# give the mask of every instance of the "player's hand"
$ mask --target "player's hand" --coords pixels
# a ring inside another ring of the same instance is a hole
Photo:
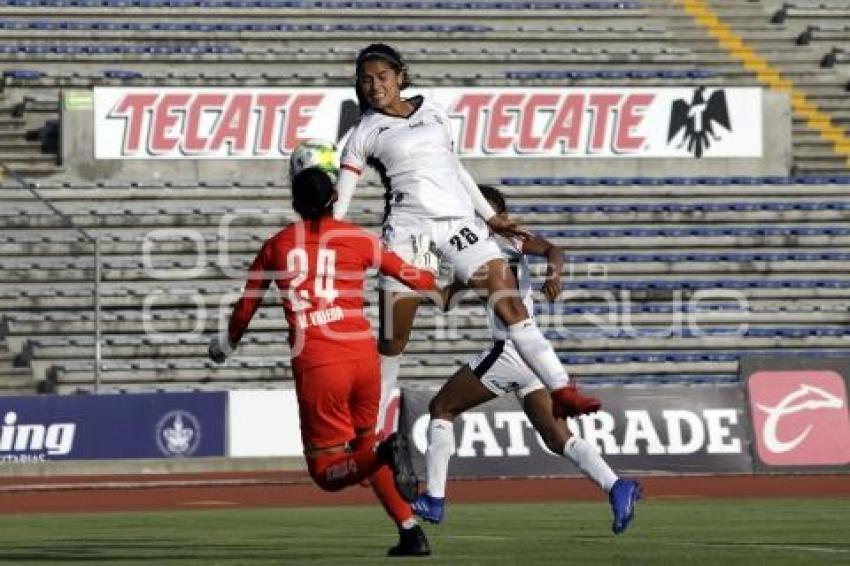
[[[430,237],[424,234],[420,234],[411,237],[412,241],[412,246],[414,254],[412,264],[416,268],[429,271],[435,275],[439,274],[439,259],[432,249]]]
[[[523,228],[517,223],[508,217],[506,213],[498,213],[486,221],[492,231],[503,236],[510,237],[518,237],[524,239],[528,239],[532,237],[532,233]]]
[[[213,336],[210,342],[208,350],[209,356],[212,361],[219,364],[224,363],[234,348],[226,334],[218,334],[220,335]]]
[[[554,303],[561,291],[561,286],[560,277],[548,277],[542,287],[541,291],[550,303]]]

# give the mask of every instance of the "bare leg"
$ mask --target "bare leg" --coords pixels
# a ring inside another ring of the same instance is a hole
[[[523,400],[523,407],[533,426],[540,434],[550,451],[571,461],[582,473],[607,493],[617,480],[617,476],[603,459],[597,448],[585,440],[572,435],[567,427],[564,419],[554,418],[552,411],[552,400],[545,390],[540,389],[525,396]]]
[[[386,423],[386,413],[393,391],[397,385],[401,355],[408,342],[416,313],[421,300],[417,294],[379,290],[379,320],[380,326],[378,346],[381,357],[381,397],[379,405],[378,422],[378,427],[381,431]]]
[[[551,392],[568,386],[569,378],[552,347],[539,330],[520,299],[516,278],[504,259],[494,259],[481,266],[469,281],[470,286],[487,293],[488,305],[504,323],[507,328],[507,337],[513,341],[521,357]]]
[[[521,357],[551,393],[554,402],[553,409],[556,416],[576,416],[597,411],[601,406],[598,400],[581,395],[574,384],[570,384],[570,379],[551,345],[538,328],[519,298],[516,279],[504,259],[496,259],[488,262],[479,268],[468,283],[477,289],[485,290],[488,295],[488,304],[506,325],[508,338],[512,341]]]

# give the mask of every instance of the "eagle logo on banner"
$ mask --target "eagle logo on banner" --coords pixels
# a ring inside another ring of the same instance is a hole
[[[687,151],[699,159],[710,146],[712,141],[719,141],[720,137],[715,132],[715,125],[720,125],[728,131],[732,131],[725,94],[721,88],[715,91],[705,100],[704,95],[705,87],[699,87],[695,91],[690,103],[683,99],[677,99],[672,104],[668,136],[668,145],[682,133],[681,140],[677,147],[681,148],[687,146]]]

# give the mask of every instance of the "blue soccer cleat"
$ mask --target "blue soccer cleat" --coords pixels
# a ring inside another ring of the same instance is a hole
[[[632,480],[618,479],[612,487],[609,494],[609,499],[614,517],[612,527],[612,531],[616,534],[622,534],[627,528],[634,516],[634,507],[637,500],[641,499],[642,495],[642,488],[638,482]]]
[[[445,498],[433,497],[425,492],[417,497],[415,501],[411,504],[411,508],[415,515],[429,522],[437,524],[443,521],[445,510]]]

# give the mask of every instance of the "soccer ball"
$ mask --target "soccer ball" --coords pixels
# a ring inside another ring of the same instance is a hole
[[[321,139],[309,139],[298,145],[293,152],[290,159],[290,181],[303,170],[312,167],[318,168],[328,174],[332,181],[335,183],[339,172],[339,158],[336,145],[333,142]]]

